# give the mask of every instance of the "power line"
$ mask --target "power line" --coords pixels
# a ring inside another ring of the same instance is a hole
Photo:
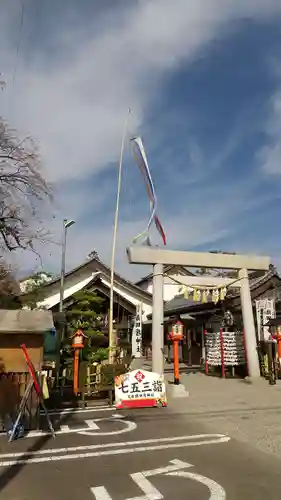
[[[19,29],[19,33],[17,47],[15,61],[13,75],[12,85],[13,89],[15,88],[15,84],[18,66],[18,61],[20,52],[22,36],[22,30],[24,21],[25,7],[25,0],[21,0],[21,11]]]

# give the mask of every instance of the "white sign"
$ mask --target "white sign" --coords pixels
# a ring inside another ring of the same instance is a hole
[[[142,303],[138,303],[136,306],[136,316],[134,322],[134,323],[132,334],[132,355],[136,358],[140,358],[142,355]]]
[[[144,495],[131,498],[125,500],[160,500],[164,498],[163,494],[158,489],[146,478],[164,474],[163,475],[186,478],[197,482],[207,487],[210,493],[208,500],[226,500],[226,493],[222,486],[213,480],[200,474],[189,472],[182,470],[192,467],[192,464],[177,459],[173,459],[168,466],[152,470],[149,470],[130,474],[131,479],[136,483],[139,488],[143,493]],[[96,500],[113,500],[104,486],[92,487],[91,491],[94,495]]]
[[[222,351],[224,355],[224,366],[236,366],[245,364],[245,353],[244,336],[243,332],[236,332],[222,331],[217,333],[207,332],[205,337],[206,353],[206,360],[210,366],[218,366],[222,364]]]
[[[142,407],[167,406],[166,391],[164,379],[159,374],[138,369],[119,376],[115,377],[115,404],[118,409],[126,407]]]
[[[268,327],[264,326],[270,319],[275,318],[276,313],[275,312],[275,303],[274,299],[264,299],[255,301],[256,305],[256,311],[258,331],[258,340],[268,340],[270,335]]]

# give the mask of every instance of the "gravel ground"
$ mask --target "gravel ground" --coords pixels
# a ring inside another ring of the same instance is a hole
[[[214,431],[227,434],[241,442],[246,442],[257,447],[262,450],[273,454],[281,458],[281,383],[271,387],[263,378],[252,384],[241,380],[233,379],[224,380],[217,378],[207,377],[202,374],[192,374],[188,375],[182,374],[181,382],[189,393],[189,397],[183,398],[169,398],[169,406],[179,413],[184,413],[195,418],[197,422],[201,422]],[[169,373],[166,377],[168,382],[173,378]],[[171,387],[168,383],[168,395]]]

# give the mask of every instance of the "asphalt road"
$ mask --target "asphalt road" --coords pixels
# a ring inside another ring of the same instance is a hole
[[[280,462],[275,458],[221,435],[218,428],[216,434],[211,434],[193,419],[181,414],[172,413],[169,409],[148,409],[123,413],[105,410],[80,412],[73,416],[68,413],[60,416],[60,421],[55,424],[58,432],[56,439],[44,434],[24,438],[9,445],[6,436],[0,436],[0,500],[71,500],[155,500],[163,498],[167,500],[251,500],[281,500],[281,485]],[[59,419],[55,414],[52,419]]]

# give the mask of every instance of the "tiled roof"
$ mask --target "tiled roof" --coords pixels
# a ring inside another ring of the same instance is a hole
[[[180,268],[185,272],[183,273],[189,276],[193,276],[194,274],[188,269],[183,266],[179,266],[179,265],[174,264],[172,265],[164,265],[164,274],[169,272],[170,271],[174,268]],[[153,273],[150,273],[139,280],[134,284],[139,285],[144,282],[152,278],[153,278]]]
[[[111,270],[108,266],[95,257],[91,258],[93,259],[89,259],[82,264],[74,268],[65,274],[65,280],[73,275],[78,273],[84,269],[89,268],[89,272],[99,272],[103,275],[108,279],[110,279]],[[114,282],[119,284],[124,287],[129,289],[137,296],[139,296],[145,300],[152,301],[152,295],[135,284],[124,278],[115,272],[114,275]],[[46,291],[55,284],[59,283],[61,277],[58,277],[48,282],[43,286]]]

